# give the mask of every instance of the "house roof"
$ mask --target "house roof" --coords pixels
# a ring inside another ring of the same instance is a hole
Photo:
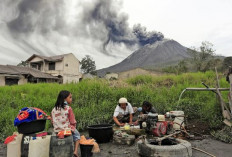
[[[31,61],[34,57],[38,57],[46,61],[53,61],[51,62],[55,61],[59,61],[63,60],[64,56],[68,55],[71,53],[67,54],[53,56],[48,57],[46,56],[42,56],[35,54],[34,54],[29,58],[26,60],[27,62]]]
[[[27,67],[22,67],[10,65],[0,65],[0,74],[9,74],[24,75],[31,75],[36,78],[43,78],[58,79],[58,78],[53,76],[49,74],[44,73],[38,70]]]

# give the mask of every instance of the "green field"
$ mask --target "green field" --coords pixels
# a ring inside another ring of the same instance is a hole
[[[24,107],[36,107],[40,108],[49,114],[54,106],[58,94],[60,90],[69,90],[73,95],[73,104],[70,106],[73,108],[76,118],[79,131],[85,129],[87,125],[102,123],[111,123],[113,112],[120,97],[126,97],[133,106],[139,107],[144,100],[150,101],[157,110],[161,113],[173,110],[183,110],[188,117],[188,121],[192,119],[207,123],[212,129],[219,128],[222,123],[222,118],[220,106],[216,102],[215,94],[209,91],[199,92],[188,91],[183,94],[182,99],[178,102],[180,93],[187,87],[205,87],[200,83],[203,82],[211,87],[215,87],[216,81],[216,77],[214,72],[210,71],[205,73],[187,73],[179,75],[166,75],[153,77],[149,76],[139,76],[127,80],[113,81],[109,81],[101,79],[85,80],[77,84],[66,84],[62,85],[58,84],[30,84],[11,86],[0,87],[0,140],[3,140],[18,129],[13,126],[14,119],[17,115],[20,109]],[[220,83],[221,87],[228,88],[230,84],[225,81],[225,76],[220,76]],[[226,101],[228,92],[222,92]],[[51,122],[47,122],[47,128],[51,126]]]

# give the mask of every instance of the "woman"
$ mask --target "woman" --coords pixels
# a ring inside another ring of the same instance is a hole
[[[132,124],[137,124],[137,120],[136,122],[133,123],[133,119],[134,110],[131,105],[127,100],[127,99],[123,97],[121,98],[120,98],[118,103],[119,103],[116,107],[114,112],[113,119],[115,123],[119,126],[124,126],[126,122],[127,123]],[[134,120],[135,121],[135,118]]]

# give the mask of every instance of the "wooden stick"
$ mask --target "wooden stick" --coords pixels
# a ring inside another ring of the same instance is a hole
[[[173,133],[160,138],[157,138],[156,141],[159,142],[169,137],[171,137],[177,134],[181,133],[181,131],[179,131],[174,133]]]
[[[219,97],[222,110],[223,117],[226,119],[230,120],[231,119],[231,115],[230,112],[225,103],[223,100],[222,96],[219,90],[220,87],[218,75],[216,67],[215,66],[216,78],[217,84],[216,88],[217,90],[216,91]]]
[[[215,157],[216,157],[216,156],[209,153],[198,148],[194,147],[191,148],[194,149],[204,153],[210,156]]]

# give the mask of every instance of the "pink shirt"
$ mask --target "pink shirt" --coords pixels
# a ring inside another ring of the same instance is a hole
[[[52,121],[54,129],[54,132],[59,132],[59,131],[71,129],[73,132],[76,128],[76,123],[75,116],[71,107],[67,105],[64,108],[63,110],[63,108],[56,110],[56,108],[54,107],[51,113],[52,117]]]

